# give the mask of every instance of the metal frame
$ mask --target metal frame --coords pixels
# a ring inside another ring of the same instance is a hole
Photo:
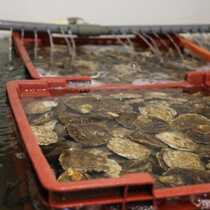
[[[41,32],[45,32],[49,30],[54,33],[61,33],[61,28],[64,32],[68,33],[69,29],[74,35],[89,35],[93,36],[104,35],[115,35],[124,34],[147,33],[158,33],[162,34],[169,33],[183,33],[210,32],[210,24],[199,24],[177,25],[105,25],[83,24],[75,24],[71,25],[65,24],[60,24],[40,23],[32,22],[14,21],[0,20],[0,30],[11,30],[11,27],[15,31],[19,31],[23,30],[27,32],[31,32],[35,30]]]

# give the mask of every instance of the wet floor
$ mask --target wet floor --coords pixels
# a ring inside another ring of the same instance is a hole
[[[9,62],[8,49],[8,39],[1,39],[0,42],[0,210],[6,210],[15,209],[19,210],[25,209],[24,206],[28,202],[27,195],[23,193],[22,189],[24,188],[20,189],[23,183],[23,177],[17,175],[16,170],[16,164],[13,164],[17,161],[21,161],[23,159],[23,155],[17,143],[17,138],[14,121],[10,118],[12,117],[10,111],[6,95],[5,86],[6,82],[11,80],[24,79],[26,75],[25,74],[25,70],[23,66],[18,59],[14,59],[11,63]]]

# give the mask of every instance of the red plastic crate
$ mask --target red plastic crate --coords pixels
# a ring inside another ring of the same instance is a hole
[[[33,80],[19,81],[11,81],[7,83],[7,92],[16,123],[20,133],[22,143],[31,162],[36,175],[37,184],[38,182],[42,202],[47,206],[54,208],[78,207],[94,205],[117,204],[121,205],[122,209],[126,209],[126,205],[133,202],[149,202],[153,207],[157,205],[164,209],[171,209],[176,208],[172,204],[167,202],[167,198],[179,197],[183,197],[196,194],[210,193],[210,184],[203,184],[188,186],[184,186],[172,188],[154,189],[154,180],[148,173],[141,173],[125,175],[118,178],[113,178],[79,181],[80,182],[62,183],[58,182],[50,166],[37,143],[36,139],[32,132],[31,128],[23,108],[21,101],[23,98],[30,97],[40,97],[59,96],[68,93],[75,93],[104,90],[108,91],[117,90],[134,90],[138,91],[148,89],[169,89],[173,88],[192,91],[199,90],[203,90],[208,91],[208,76],[203,72],[193,72],[186,75],[186,81],[174,82],[164,82],[138,85],[124,84],[109,84],[96,87],[86,87],[75,88],[75,86],[69,86],[68,79]],[[180,209],[187,206],[194,210],[193,204],[187,202],[180,205]]]
[[[13,38],[14,44],[19,55],[29,74],[33,79],[42,79],[44,78],[53,79],[50,77],[40,75],[36,67],[34,66],[32,61],[26,48],[27,45],[34,45],[34,33],[25,33],[23,39],[21,38],[21,34],[17,32],[13,32]],[[191,41],[183,37],[179,36],[173,35],[173,39],[180,48],[189,50],[195,55],[201,59],[205,61],[210,61],[210,51],[201,47],[200,47]],[[117,38],[91,37],[80,37],[75,39],[76,45],[86,45],[90,44],[97,45],[119,45]],[[50,46],[48,35],[45,33],[39,33],[38,40],[39,46]],[[131,39],[135,46],[140,47],[146,48],[148,47],[146,43],[138,37],[135,37]],[[62,45],[66,44],[64,38],[55,37],[53,39],[54,43]],[[161,49],[165,50],[166,46],[163,46],[162,42],[158,38],[152,37],[156,42],[157,46]],[[170,41],[166,36],[162,35],[161,37],[167,45],[169,47],[174,47]],[[126,38],[121,38],[121,40],[127,42]],[[61,78],[65,76],[63,76],[53,77],[54,78]]]

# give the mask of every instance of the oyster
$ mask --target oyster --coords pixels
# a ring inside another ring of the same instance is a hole
[[[126,160],[125,162],[124,160],[123,167],[123,172],[126,173],[130,173],[147,172],[152,172],[152,165],[150,161],[146,160],[147,161],[131,160]]]
[[[87,116],[83,116],[82,114],[82,116],[78,114],[72,113],[66,111],[64,112],[59,112],[57,115],[58,119],[61,123],[67,127],[70,124],[85,124],[94,122],[95,121]]]
[[[29,116],[29,120],[31,124],[36,125],[40,125],[48,122],[52,120],[54,115],[53,112],[47,112],[43,114],[39,114],[38,116],[36,115]]]
[[[82,104],[80,107],[80,109],[81,113],[86,114],[91,112],[93,108],[94,107],[90,104]]]
[[[200,184],[205,183],[209,183],[210,179],[210,173],[206,171],[201,170],[183,169],[177,168],[173,168],[175,169],[171,169],[166,172],[161,176],[159,177],[159,181],[167,185],[172,187],[176,186],[185,185]]]
[[[186,132],[188,136],[192,138],[194,142],[201,144],[210,145],[210,125],[201,125],[196,128],[192,129],[190,129],[190,130]]]
[[[90,124],[78,124],[68,125],[67,129],[69,136],[70,136],[77,142],[78,142],[83,145],[88,146],[97,146],[106,144],[110,139],[111,137],[107,128],[104,124],[96,123],[92,123]]]
[[[192,108],[192,106],[186,102],[182,103],[175,103],[171,105],[171,108],[175,109],[178,114],[179,115],[183,114],[190,113],[193,111]]]
[[[112,136],[115,137],[124,137],[129,135],[129,133],[130,135],[132,131],[128,129],[120,127],[118,127],[113,129],[112,130]]]
[[[170,132],[163,132],[156,135],[155,135],[157,139],[158,139],[169,146],[170,147],[174,149],[176,149],[186,151],[196,151],[197,148],[198,150],[198,145],[195,143],[188,137],[182,133],[180,132],[172,131]]]
[[[171,126],[175,128],[175,129],[182,130],[186,130],[196,128],[199,126],[204,125],[209,125],[210,127],[210,120],[207,118],[201,115],[192,113],[193,114],[189,113],[188,114],[184,114],[180,115],[171,122]]]
[[[113,93],[115,94],[111,94],[110,97],[115,99],[122,100],[137,99],[142,98],[142,95],[135,93]]]
[[[164,175],[158,177],[158,181],[159,181],[164,184],[167,185],[171,186],[172,187],[185,185],[185,183],[182,177],[183,176],[180,176],[175,173],[176,174],[166,175],[168,174]],[[174,170],[173,168],[172,170]]]
[[[98,68],[98,64],[92,61],[83,60],[81,59],[76,59],[78,60],[74,60],[72,64],[72,68],[81,71],[79,72],[84,71],[86,72],[87,75],[88,73],[91,74],[88,72],[93,72],[97,70]]]
[[[95,148],[91,148],[85,149],[85,151],[89,151],[88,152],[93,154],[96,155],[100,155],[106,157],[110,156],[112,154],[110,150],[106,147],[99,147]]]
[[[123,102],[108,98],[106,99],[100,100],[94,97],[88,96],[90,97],[85,96],[87,97],[84,96],[84,98],[73,98],[65,101],[66,105],[71,109],[77,112],[84,114],[91,114],[92,116],[99,117],[103,117],[114,118],[119,117],[119,113],[128,112],[128,111],[132,111],[132,107],[128,105],[123,103]]]
[[[57,106],[59,104],[55,101],[50,100],[48,101],[34,101],[29,103],[25,106],[25,110],[27,114],[41,114],[49,111],[53,108]]]
[[[118,177],[119,177],[121,172],[122,168],[118,163],[118,162],[112,159],[107,159],[107,169],[105,171],[106,175],[108,175],[108,176],[113,178]]]
[[[131,159],[144,160],[148,158],[149,158],[151,151],[147,148],[144,146],[133,142],[126,138],[113,137],[109,142],[107,146],[111,151],[119,155],[128,159]]]
[[[162,159],[167,167],[170,168],[175,168],[190,169],[205,170],[204,166],[200,159],[198,155],[190,152],[183,151],[179,151],[168,149],[163,149],[162,154]]]
[[[89,96],[78,96],[70,98],[72,97],[66,98],[65,97],[64,102],[68,108],[69,107],[71,110],[84,114],[86,114],[96,110],[96,107],[98,103],[96,98]]]
[[[84,180],[89,178],[90,177],[86,174],[79,171],[77,171],[71,168],[69,168],[58,177],[58,181],[61,182],[77,181],[79,181]]]
[[[133,68],[133,66],[129,64],[117,64],[113,66],[112,71],[118,74],[118,78],[122,78],[122,77],[131,75],[135,72],[141,72],[142,70],[140,66],[139,65],[135,67],[137,68]]]
[[[77,171],[88,172],[93,172],[91,171],[99,172],[103,172],[107,170],[108,170],[107,162],[107,158],[103,156],[98,154],[96,155],[86,151],[77,149],[74,149],[70,150],[65,150],[59,157],[59,161],[61,165],[64,170],[69,170],[67,169],[71,168]]]
[[[167,98],[171,96],[167,93],[163,92],[159,92],[155,91],[157,92],[145,92],[144,94],[144,98],[145,100],[156,99],[169,99]]]
[[[139,130],[137,130],[133,132],[127,137],[131,140],[139,143],[145,145],[151,146],[157,148],[162,148],[167,147],[166,144],[163,143],[156,138],[152,135],[145,134],[141,131]]]
[[[119,125],[123,126],[125,128],[131,129],[135,127],[134,125],[134,121],[135,121],[137,117],[137,113],[128,113],[127,112],[120,114],[120,116],[119,117],[115,119]]]
[[[110,99],[105,99],[99,102],[101,103],[98,103],[98,106],[96,110],[93,110],[100,116],[104,116],[113,118],[117,118],[122,113],[128,112],[132,112],[133,110],[133,108],[129,105],[124,103],[124,102],[116,100]]]
[[[168,122],[172,121],[177,114],[176,111],[168,106],[164,105],[160,103],[161,104],[152,104],[146,105],[146,106],[142,108],[140,106],[139,110],[141,113],[142,114],[146,116],[160,119],[164,121]]]
[[[140,115],[135,121],[134,123],[137,129],[138,129],[145,133],[150,134],[155,134],[159,132],[168,130],[169,128],[169,124],[166,122],[160,119],[152,117],[149,117],[144,115]]]
[[[58,137],[56,133],[56,132],[53,131],[54,127],[55,127],[56,121],[52,121],[54,122],[47,123],[41,126],[31,126],[32,131],[33,133],[37,138],[38,144],[41,145],[47,145],[52,144],[58,142]]]

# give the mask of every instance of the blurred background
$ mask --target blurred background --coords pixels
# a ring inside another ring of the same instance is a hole
[[[64,19],[67,17],[76,16],[83,17],[87,22],[105,24],[173,24],[177,23],[181,24],[190,23],[210,23],[210,5],[209,0],[132,0],[91,0],[87,1],[83,0],[0,0],[1,5],[0,10],[0,19],[24,20],[31,21],[47,21]]]

